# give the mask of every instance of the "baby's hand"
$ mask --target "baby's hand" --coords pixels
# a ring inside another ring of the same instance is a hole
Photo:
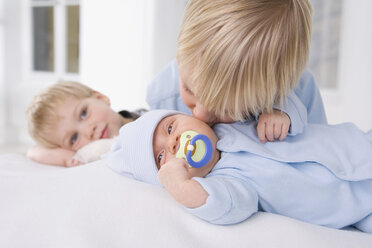
[[[159,180],[164,187],[168,190],[173,189],[171,188],[175,189],[178,185],[187,180],[191,178],[190,177],[188,173],[188,165],[184,159],[178,158],[172,158],[162,165],[159,170],[158,175]]]
[[[257,130],[258,136],[261,142],[264,143],[267,141],[273,141],[276,139],[282,140],[287,136],[291,122],[289,116],[285,113],[278,110],[274,110],[274,112],[270,114],[266,114],[264,113],[260,115],[258,119]]]
[[[178,158],[172,158],[160,167],[158,174],[159,181],[161,182],[164,187],[176,201],[186,207],[193,208],[199,207],[203,205],[206,201],[209,195],[200,184],[196,181],[191,179],[189,172],[188,165],[184,159]]]

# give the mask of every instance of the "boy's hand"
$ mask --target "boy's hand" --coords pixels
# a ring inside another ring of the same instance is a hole
[[[83,164],[76,160],[72,159],[76,152],[65,149],[59,148],[47,148],[39,145],[35,145],[29,149],[27,153],[27,157],[37,162],[45,164],[55,165],[68,167],[80,165]]]
[[[65,163],[65,167],[72,167],[84,164],[78,160],[74,158],[70,158],[72,159],[67,159],[67,161]]]
[[[273,141],[276,139],[283,140],[287,136],[291,122],[289,116],[285,113],[276,109],[272,114],[266,114],[264,113],[259,116],[258,120],[257,129],[258,137],[263,144],[267,141]]]

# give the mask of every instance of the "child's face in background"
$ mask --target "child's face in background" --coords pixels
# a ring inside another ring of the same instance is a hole
[[[180,86],[179,84],[181,98],[185,104],[190,110],[193,116],[198,119],[206,123],[210,126],[212,126],[216,123],[230,123],[235,121],[227,115],[223,116],[217,116],[212,112],[207,109],[200,103],[199,99],[195,96],[194,91],[195,83],[190,79],[191,71],[191,67],[187,67],[183,70],[180,69]]]
[[[91,142],[100,139],[107,138],[111,138],[118,135],[120,127],[124,124],[124,120],[117,112],[113,111],[110,107],[109,99],[105,96],[97,92],[92,97],[81,99],[77,99],[71,96],[56,109],[57,114],[60,118],[56,125],[56,129],[50,135],[52,142],[65,149],[76,151]]]
[[[213,130],[205,123],[197,119],[187,115],[181,114],[177,114],[166,117],[160,121],[154,132],[153,141],[153,148],[154,158],[157,165],[158,169],[169,160],[175,157],[180,145],[180,136],[185,131],[191,130],[197,132],[197,133],[206,135],[210,140],[213,146],[213,154],[211,159],[207,164],[200,168],[188,168],[189,173],[192,177],[196,176],[203,177],[210,172],[219,159],[219,153],[216,149],[216,144],[218,139]]]

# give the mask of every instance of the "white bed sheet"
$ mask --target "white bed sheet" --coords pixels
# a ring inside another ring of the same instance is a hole
[[[9,154],[0,156],[0,247],[61,247],[78,248],[125,247],[217,247],[275,247],[282,248],[315,247],[340,248],[345,247],[372,248],[372,235],[357,231],[339,230],[313,225],[270,213],[259,213],[241,224],[229,226],[218,226],[207,223],[189,214],[166,193],[164,189],[128,179],[119,175],[107,168],[104,159],[82,166],[68,169],[38,164],[29,160],[24,155]]]

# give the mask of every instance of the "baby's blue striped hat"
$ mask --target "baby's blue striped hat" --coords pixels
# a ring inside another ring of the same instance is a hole
[[[153,110],[146,113],[133,122],[131,122],[121,127],[118,139],[109,152],[104,156],[108,158],[108,166],[118,173],[135,179],[144,182],[157,185],[161,185],[157,176],[158,171],[153,154],[153,133],[159,122],[164,118],[170,115],[179,114],[180,112],[169,110]]]

